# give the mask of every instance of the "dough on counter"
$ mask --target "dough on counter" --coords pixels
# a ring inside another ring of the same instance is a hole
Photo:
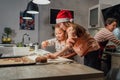
[[[36,57],[35,61],[41,63],[46,63],[47,61],[47,57],[43,56],[40,56]]]
[[[49,59],[56,59],[58,57],[50,53],[45,56]]]

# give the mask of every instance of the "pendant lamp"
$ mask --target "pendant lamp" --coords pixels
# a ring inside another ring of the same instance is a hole
[[[32,19],[32,14],[27,13],[27,11],[26,9],[23,13],[23,19]]]
[[[32,2],[36,4],[42,5],[46,5],[51,3],[50,2],[49,0],[33,0]]]
[[[38,14],[39,12],[38,5],[34,3],[31,1],[30,1],[27,6],[27,13],[32,14]]]

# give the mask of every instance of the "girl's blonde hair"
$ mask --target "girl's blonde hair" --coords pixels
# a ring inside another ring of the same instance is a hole
[[[55,29],[59,29],[63,31],[66,38],[67,38],[67,34],[66,31],[64,31],[61,27],[60,29],[59,25],[55,25]]]

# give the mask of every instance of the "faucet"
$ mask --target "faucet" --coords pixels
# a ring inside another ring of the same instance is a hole
[[[30,41],[30,37],[29,34],[25,33],[24,35],[23,33],[22,39],[22,43],[25,47],[26,46],[24,42],[25,39],[24,38],[26,35],[28,37],[28,41]]]

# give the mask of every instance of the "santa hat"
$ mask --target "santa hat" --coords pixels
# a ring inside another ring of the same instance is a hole
[[[73,21],[73,17],[70,11],[66,10],[62,10],[58,12],[56,19],[56,23],[67,22],[68,21],[72,22]]]

